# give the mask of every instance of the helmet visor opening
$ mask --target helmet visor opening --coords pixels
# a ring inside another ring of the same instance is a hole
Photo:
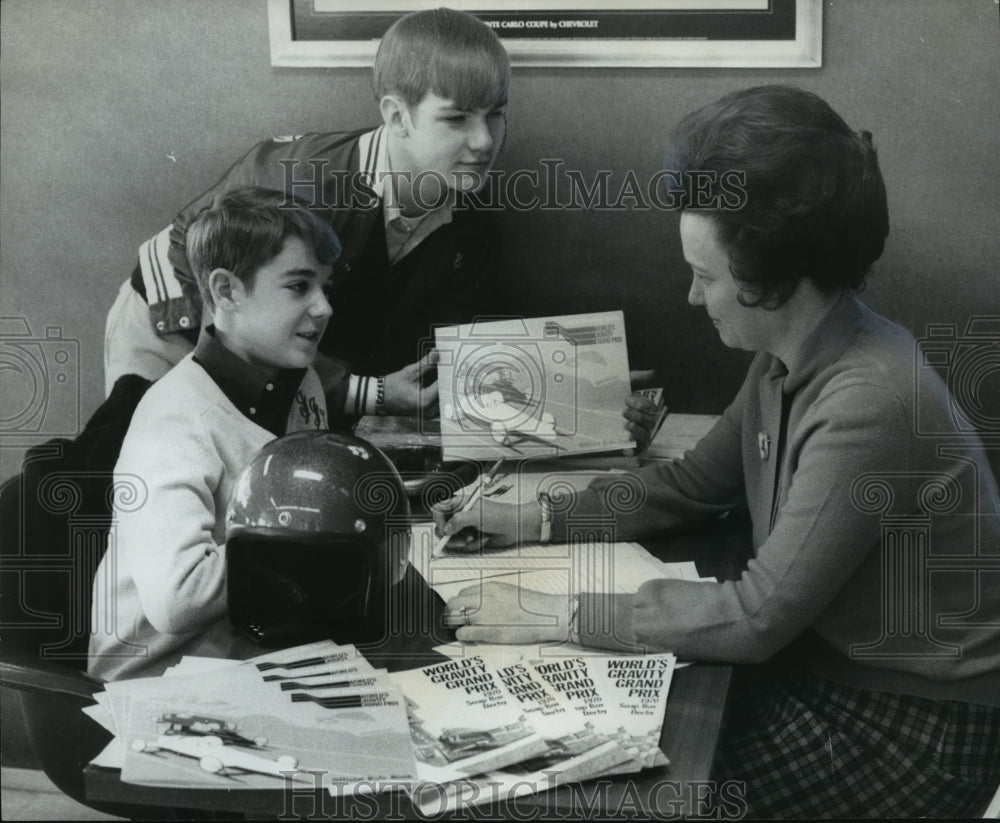
[[[384,574],[373,544],[361,539],[283,540],[247,536],[230,541],[227,547],[227,585],[230,620],[238,630],[265,645],[291,645],[329,638],[339,643],[359,642],[368,639],[381,616],[373,592]]]

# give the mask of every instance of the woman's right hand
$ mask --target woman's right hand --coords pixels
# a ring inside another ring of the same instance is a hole
[[[466,497],[470,492],[464,491],[432,508],[436,536],[441,537],[448,535],[452,537],[446,548],[453,551],[477,551],[481,548],[500,548],[520,544],[537,542],[541,532],[541,509],[538,503],[504,503],[481,498],[466,511],[462,511]]]

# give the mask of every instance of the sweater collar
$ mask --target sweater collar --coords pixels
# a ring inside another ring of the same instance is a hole
[[[805,340],[794,368],[790,370],[775,357],[768,373],[769,377],[785,376],[784,389],[785,393],[792,393],[807,382],[820,371],[839,359],[857,335],[861,317],[865,309],[852,293],[843,292],[822,319]]]
[[[202,330],[194,354],[195,361],[199,363],[237,409],[249,419],[278,436],[285,434],[289,414],[296,394],[306,373],[306,369],[268,369],[248,362],[227,348],[217,337],[214,325],[208,325]]]

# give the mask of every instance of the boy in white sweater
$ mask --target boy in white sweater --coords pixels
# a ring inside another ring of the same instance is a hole
[[[117,521],[95,578],[88,672],[108,680],[159,674],[183,654],[243,658],[260,652],[233,630],[228,621],[225,582],[225,514],[230,492],[241,470],[268,441],[292,431],[327,428],[326,404],[319,380],[311,365],[332,312],[326,291],[341,245],[330,226],[280,192],[248,187],[220,194],[193,222],[187,233],[187,250],[205,306],[212,311],[214,323],[204,329],[196,348],[148,390],[135,412],[115,468],[115,510]]]

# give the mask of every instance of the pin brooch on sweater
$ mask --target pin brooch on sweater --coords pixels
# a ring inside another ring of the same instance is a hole
[[[761,459],[766,461],[769,455],[770,439],[769,435],[764,431],[758,432],[758,446]]]

